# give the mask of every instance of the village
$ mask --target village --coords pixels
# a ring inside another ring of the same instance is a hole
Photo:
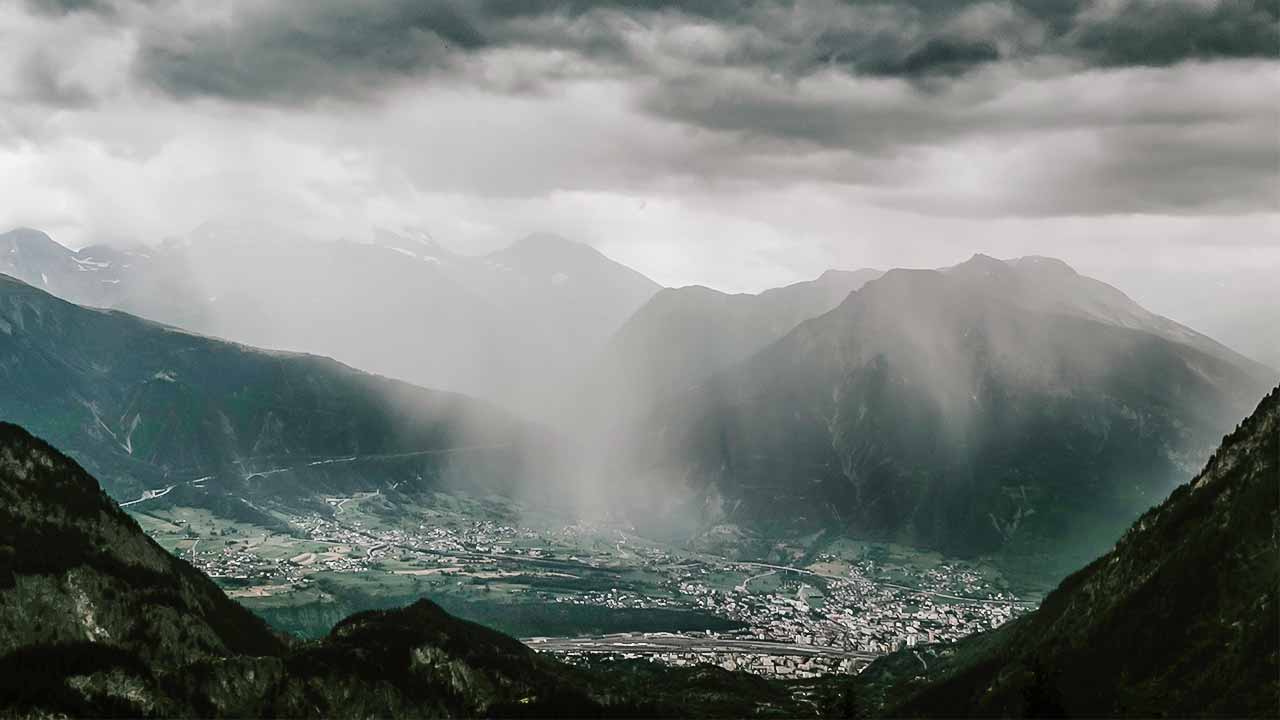
[[[643,658],[674,665],[709,663],[771,676],[798,677],[859,669],[876,656],[926,644],[949,641],[998,626],[1035,605],[992,588],[973,570],[947,561],[904,578],[901,567],[890,582],[884,568],[868,558],[851,563],[831,555],[818,555],[804,567],[727,559],[614,537],[597,529],[572,526],[538,530],[492,520],[384,527],[351,510],[348,498],[330,502],[339,511],[330,516],[314,515],[292,519],[293,536],[273,543],[268,533],[257,539],[223,529],[216,537],[193,537],[183,555],[238,596],[305,589],[318,572],[354,576],[365,573],[427,576],[501,588],[511,596],[586,608],[687,610],[734,621],[734,630],[526,639],[534,648],[570,659],[612,655]]]

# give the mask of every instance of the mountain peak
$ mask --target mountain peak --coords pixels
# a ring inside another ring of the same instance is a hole
[[[30,236],[41,237],[47,239],[51,239],[48,234],[41,230],[27,226],[18,226],[0,235],[0,237],[9,236],[14,236],[23,237]]]
[[[1051,257],[1033,255],[1018,258],[1008,261],[1007,264],[1019,270],[1026,270],[1041,274],[1050,274],[1070,277],[1078,275],[1077,271],[1067,263],[1059,259]]]
[[[30,227],[20,226],[0,235],[0,244],[7,244],[12,248],[20,248],[24,250],[58,251],[65,253],[71,253],[69,249],[52,239],[46,232]]]
[[[546,246],[584,246],[585,244],[577,241],[571,240],[560,235],[552,233],[540,232],[531,233],[516,241],[515,245]]]
[[[836,269],[832,268],[824,271],[815,281],[824,284],[836,282],[841,282],[841,283],[860,280],[865,282],[880,276],[884,273],[883,272],[872,268],[863,268],[852,270]]]
[[[606,311],[619,324],[636,308],[660,289],[659,285],[639,272],[610,258],[591,245],[566,239],[558,235],[535,233],[522,238],[508,247],[488,254],[486,261],[522,277],[522,282],[532,285],[544,285],[548,283],[555,287],[594,288],[593,292],[616,297],[620,291],[629,298],[623,305]],[[582,308],[590,313],[600,310]]]
[[[606,257],[596,249],[588,244],[568,239],[558,235],[547,233],[533,233],[517,240],[506,248],[493,252],[491,256],[507,257],[540,258],[583,256]]]
[[[1023,277],[1028,276],[1070,278],[1078,275],[1074,268],[1060,259],[1046,256],[1032,255],[1004,260],[981,253],[976,253],[969,259],[943,271],[966,277],[990,276],[997,274],[1013,277],[1010,273]]]
[[[957,276],[969,278],[998,277],[1012,277],[1012,267],[1006,261],[981,253],[976,253],[969,259],[956,265],[944,269],[943,272]]]

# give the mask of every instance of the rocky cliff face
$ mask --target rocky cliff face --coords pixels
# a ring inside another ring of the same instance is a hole
[[[0,668],[0,695],[16,709],[26,703],[72,713],[95,714],[92,710],[163,712],[168,707],[158,691],[158,677],[199,661],[217,661],[236,656],[278,656],[286,647],[263,622],[225,596],[207,577],[159,547],[118,507],[78,465],[15,425],[0,424]]]

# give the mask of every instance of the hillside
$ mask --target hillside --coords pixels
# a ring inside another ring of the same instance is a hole
[[[564,665],[494,631],[452,617],[426,599],[400,610],[359,613],[339,622],[324,640],[287,644],[270,633],[264,623],[225,596],[208,578],[154,544],[99,488],[93,478],[71,460],[13,424],[0,423],[0,715],[96,717],[473,717],[689,716],[759,714],[792,717],[813,712],[780,684],[708,667],[680,671],[624,663],[585,670]]]
[[[1110,292],[1064,289],[1039,277],[1042,269],[980,257],[948,271],[894,271],[868,283],[831,312],[803,323],[781,340],[690,391],[669,395],[635,432],[629,503],[645,510],[665,502],[664,512],[698,527],[729,523],[771,535],[801,534],[823,529],[932,547],[955,555],[999,553],[1060,577],[1103,551],[1140,512],[1158,501],[1211,451],[1213,443],[1275,379],[1270,371],[1168,321],[1136,322]]]
[[[0,713],[12,715],[13,704],[55,702],[57,709],[74,714],[93,715],[139,708],[155,711],[163,705],[146,696],[155,674],[172,671],[189,663],[242,655],[278,656],[286,649],[261,620],[227,598],[209,579],[150,540],[77,464],[15,425],[0,422],[0,699]]]
[[[966,716],[1163,716],[1274,717],[1280,710],[1280,607],[1277,586],[1280,567],[1280,390],[1276,387],[1221,445],[1198,476],[1142,516],[1110,551],[1063,581],[1034,612],[993,632],[920,652],[929,668],[920,679],[920,659],[903,653],[877,662],[861,676],[866,699],[890,717]]]
[[[120,313],[82,308],[0,275],[0,416],[28,427],[55,442],[101,479],[108,492],[121,501],[135,499],[145,490],[173,489],[171,495],[198,505],[229,497],[245,511],[246,502],[317,502],[320,494],[384,489],[399,482],[403,493],[458,482],[470,487],[503,490],[526,476],[525,460],[542,444],[535,432],[495,408],[463,396],[427,390],[363,373],[322,357],[259,350],[198,335]]]

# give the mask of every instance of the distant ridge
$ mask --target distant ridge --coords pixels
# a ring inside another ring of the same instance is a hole
[[[0,234],[0,271],[76,304],[115,309],[194,331],[257,346],[276,347],[334,357],[353,366],[420,385],[480,396],[528,416],[557,401],[602,345],[660,286],[640,273],[614,261],[589,245],[550,235],[533,235],[479,258],[453,253],[424,235],[402,236],[382,231],[368,242],[287,240],[284,232],[210,222],[190,235],[149,247],[94,246],[73,252],[37,230],[20,229]]]
[[[21,423],[57,443],[98,475],[114,498],[132,501],[145,490],[173,489],[164,500],[208,507],[212,504],[274,524],[251,505],[282,503],[297,509],[324,508],[320,494],[399,487],[401,492],[418,492],[464,482],[471,488],[503,492],[530,473],[523,463],[545,443],[538,431],[491,405],[456,394],[428,390],[364,373],[323,357],[257,349],[192,333],[118,312],[83,308],[0,274],[0,417]],[[344,463],[316,463],[339,456]]]
[[[943,270],[949,274],[981,282],[974,285],[1007,301],[1021,303],[1039,310],[1075,315],[1115,326],[1152,333],[1169,340],[1188,345],[1264,374],[1275,371],[1182,324],[1148,311],[1115,287],[1078,273],[1066,263],[1058,259],[1039,256],[1029,256],[1002,261],[979,253],[966,262]]]
[[[1063,263],[1036,259],[1007,262],[981,256],[944,271],[895,269],[863,285],[826,314],[806,320],[752,357],[661,398],[635,430],[629,475],[638,479],[631,501],[640,508],[681,501],[663,512],[700,528],[728,523],[768,536],[802,535],[821,530],[927,546],[948,553],[1017,555],[1019,565],[1062,574],[1095,556],[1144,509],[1159,501],[1210,452],[1217,437],[1276,379],[1274,372],[1174,323],[1145,312],[1111,287],[1080,277]]]
[[[866,269],[853,271],[829,270],[816,279],[754,294],[728,294],[698,285],[660,291],[630,317],[609,342],[600,364],[601,381],[642,398],[656,399],[666,392],[677,391],[699,384],[715,372],[730,367],[785,335],[804,321],[830,311],[854,291],[881,275],[881,271]]]

